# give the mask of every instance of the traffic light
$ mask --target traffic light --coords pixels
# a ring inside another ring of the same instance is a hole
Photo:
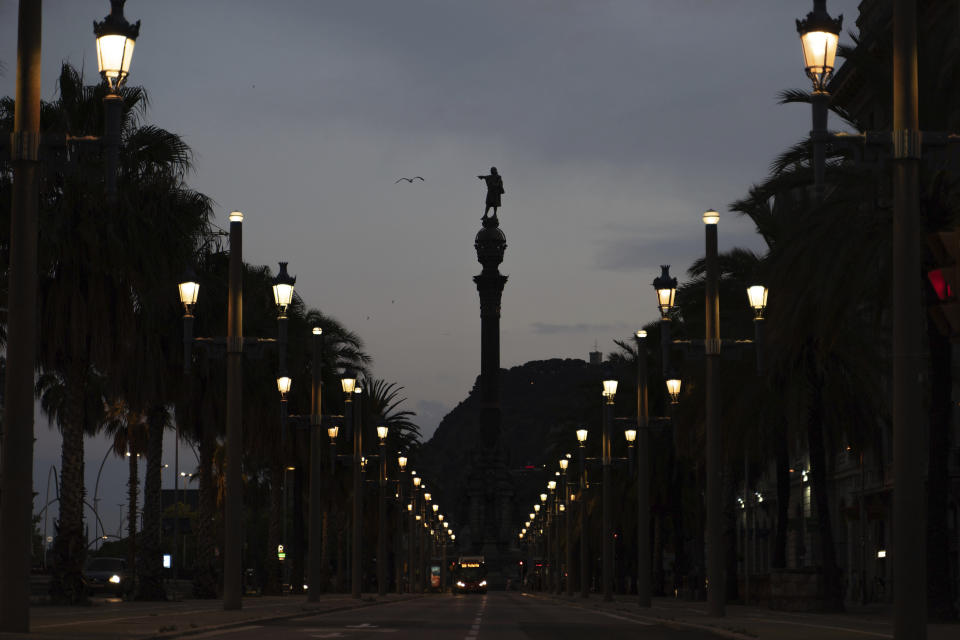
[[[946,336],[953,342],[960,342],[960,280],[960,231],[952,230],[932,233],[927,236],[927,243],[933,255],[937,268],[930,270],[926,275],[938,298],[938,302],[930,306],[929,310],[934,321],[941,333]]]

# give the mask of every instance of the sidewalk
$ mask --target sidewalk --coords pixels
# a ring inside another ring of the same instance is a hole
[[[667,598],[655,598],[650,608],[640,608],[632,596],[615,596],[614,602],[604,603],[601,595],[593,594],[585,600],[577,596],[569,597],[538,593],[526,593],[529,597],[542,598],[563,602],[565,606],[579,606],[590,609],[599,609],[657,622],[680,628],[708,630],[721,637],[742,640],[852,640],[868,640],[872,638],[893,638],[890,609],[864,609],[837,614],[788,612],[753,606],[727,605],[725,618],[707,617],[707,603],[676,600]],[[928,640],[955,640],[960,637],[960,624],[928,624]]]
[[[186,600],[174,602],[99,602],[89,607],[31,606],[31,634],[0,633],[0,640],[24,639],[41,640],[94,639],[100,640],[123,639],[143,640],[187,637],[204,632],[259,623],[264,621],[385,604],[420,597],[409,595],[389,595],[382,597],[366,593],[359,601],[346,594],[323,595],[318,603],[308,603],[305,596],[263,597],[244,597],[241,610],[223,611],[222,600]]]

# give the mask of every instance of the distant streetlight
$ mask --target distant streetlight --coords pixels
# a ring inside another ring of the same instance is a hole
[[[602,499],[602,557],[603,561],[602,574],[604,601],[609,602],[613,600],[612,534],[612,487],[612,420],[613,408],[618,385],[618,381],[614,379],[605,379],[603,383],[603,393],[605,400],[603,405],[604,413],[602,440],[602,485],[601,489]]]

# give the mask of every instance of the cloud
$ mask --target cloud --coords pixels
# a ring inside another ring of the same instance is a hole
[[[535,322],[530,325],[534,333],[544,335],[551,335],[563,333],[603,333],[617,331],[627,328],[627,325],[622,323],[614,324],[602,324],[584,323],[564,324]]]

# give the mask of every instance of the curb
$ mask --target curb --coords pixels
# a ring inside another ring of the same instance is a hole
[[[720,637],[736,640],[757,640],[757,636],[749,635],[728,629],[719,628],[709,624],[686,622],[658,616],[641,614],[628,610],[616,609],[615,612],[619,615],[625,615],[638,620],[652,622],[676,629],[695,629],[709,632]],[[537,595],[521,591],[522,596],[548,601],[556,602],[590,611],[604,611],[603,605],[591,606],[585,606],[576,602],[550,596]]]

